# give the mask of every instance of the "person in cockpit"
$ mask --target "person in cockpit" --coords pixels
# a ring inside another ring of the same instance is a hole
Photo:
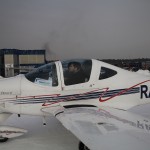
[[[65,85],[71,85],[75,84],[84,83],[85,81],[86,76],[85,75],[83,71],[80,63],[78,62],[72,62],[68,63],[68,69],[64,74]]]

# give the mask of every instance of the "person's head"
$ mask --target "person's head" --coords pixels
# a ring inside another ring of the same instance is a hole
[[[73,72],[74,73],[79,71],[81,67],[81,64],[78,62],[71,62],[68,64],[68,68],[69,72]]]

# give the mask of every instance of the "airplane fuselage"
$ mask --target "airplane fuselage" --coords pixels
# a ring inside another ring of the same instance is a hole
[[[49,88],[47,88],[43,90],[43,87],[37,85],[33,85],[33,88],[30,84],[25,89],[22,84],[20,91],[16,87],[20,86],[14,83],[15,87],[9,90],[5,90],[0,92],[1,98],[1,105],[5,111],[18,114],[40,115],[41,116],[46,115],[43,110],[46,108],[52,107],[56,106],[60,104],[63,106],[77,106],[78,104],[78,107],[83,106],[94,106],[98,107],[101,106],[105,106],[118,107],[122,109],[127,109],[131,107],[131,106],[138,105],[146,103],[149,103],[150,99],[149,88],[149,80],[148,82],[143,84],[144,80],[142,82],[128,86],[120,88],[115,89],[111,89],[111,87],[96,88],[92,88],[81,90],[83,89],[75,90],[74,89],[67,91],[63,90],[63,89],[59,91],[53,91],[51,92]],[[23,78],[20,80],[26,80],[23,75],[15,78]],[[36,87],[36,91],[32,90],[37,86],[39,87]]]
[[[57,86],[51,86],[50,84],[51,80],[47,80],[38,78],[34,81],[29,81],[27,77],[23,75],[19,75],[11,78],[1,79],[0,82],[1,85],[0,90],[0,105],[5,111],[18,114],[41,115],[41,116],[46,115],[43,109],[60,105],[69,107],[78,106],[78,107],[83,106],[97,106],[95,107],[104,106],[108,106],[122,109],[126,110],[134,106],[142,104],[149,103],[150,101],[150,81],[148,77],[143,75],[143,76],[136,73],[130,72],[104,63],[96,60],[92,60],[92,64],[90,76],[87,82],[78,84],[69,85],[65,85],[63,66],[59,61],[55,63],[57,74],[57,79],[58,81]],[[112,69],[114,74],[109,77],[100,77],[105,73],[99,70],[104,69],[106,73],[109,68],[109,73]]]

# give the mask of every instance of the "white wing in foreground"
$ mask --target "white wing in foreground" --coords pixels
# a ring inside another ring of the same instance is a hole
[[[133,149],[139,150],[143,149],[145,150],[149,150],[150,148],[150,120],[126,111],[110,108],[106,107],[98,108],[89,108],[85,107],[87,108],[71,108],[62,110],[58,113],[56,115],[57,119],[80,140],[89,148],[92,150],[128,150],[135,150]]]
[[[2,105],[0,105],[0,142],[5,142],[8,138],[12,138],[20,136],[27,132],[28,131],[20,128],[17,128],[9,126],[2,125],[4,122],[6,120],[13,114],[4,112]]]

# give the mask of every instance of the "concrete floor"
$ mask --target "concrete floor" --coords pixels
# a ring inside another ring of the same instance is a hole
[[[78,139],[67,130],[63,127],[59,121],[53,117],[47,118],[47,125],[45,126],[43,126],[41,117],[37,117],[31,116],[33,117],[27,116],[21,116],[21,118],[18,118],[17,115],[13,115],[4,123],[10,125],[17,127],[23,128],[28,130],[28,133],[20,137],[12,139],[5,143],[1,143],[0,145],[0,149],[7,150],[31,150],[78,150]]]

